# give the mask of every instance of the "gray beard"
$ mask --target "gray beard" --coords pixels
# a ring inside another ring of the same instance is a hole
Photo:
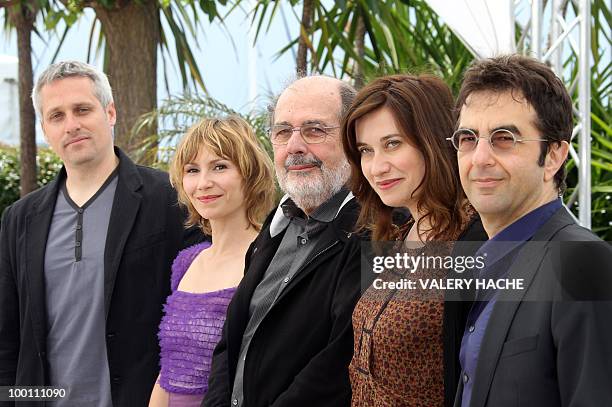
[[[291,173],[291,180],[285,167],[275,168],[278,181],[282,191],[288,195],[301,210],[310,211],[316,208],[325,202],[338,192],[348,182],[350,175],[350,166],[347,160],[343,157],[342,161],[333,168],[328,167],[322,164],[316,169],[305,174]]]

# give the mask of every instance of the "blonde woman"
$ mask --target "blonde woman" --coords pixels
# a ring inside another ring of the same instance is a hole
[[[204,119],[190,129],[178,147],[170,169],[171,182],[177,190],[180,204],[186,207],[189,214],[187,226],[199,225],[204,232],[212,237],[212,243],[204,242],[181,251],[173,262],[171,284],[172,292],[163,308],[165,313],[160,325],[161,371],[151,396],[150,406],[199,406],[206,391],[212,353],[220,337],[228,304],[243,275],[245,252],[260,230],[262,220],[274,204],[274,180],[271,160],[259,145],[253,131],[245,121],[235,116],[225,119]]]

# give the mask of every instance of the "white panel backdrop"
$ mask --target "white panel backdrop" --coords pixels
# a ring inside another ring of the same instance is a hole
[[[444,21],[472,52],[477,58],[484,58],[502,54],[515,52],[514,29],[514,8],[512,0],[425,0],[429,5]]]
[[[17,146],[19,143],[19,122],[18,99],[18,60],[16,57],[0,55],[0,142]]]

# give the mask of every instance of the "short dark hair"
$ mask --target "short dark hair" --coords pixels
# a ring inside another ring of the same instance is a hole
[[[484,91],[503,92],[510,91],[518,97],[524,98],[535,110],[537,118],[534,125],[542,134],[540,135],[548,141],[542,144],[538,165],[543,166],[548,149],[550,143],[570,142],[573,128],[573,120],[572,101],[563,83],[546,64],[533,58],[516,54],[512,54],[479,60],[475,60],[465,72],[464,79],[459,92],[456,105],[457,119],[461,110],[470,94]],[[561,195],[565,190],[566,169],[563,164],[554,177],[555,184]]]
[[[427,218],[431,227],[429,231],[429,240],[455,240],[467,221],[467,201],[460,184],[456,151],[445,139],[453,132],[453,98],[449,87],[439,78],[429,75],[391,75],[374,80],[359,91],[342,124],[342,142],[344,150],[351,167],[351,189],[361,204],[361,209],[358,221],[358,229],[371,229],[373,240],[390,240],[402,237],[402,231],[393,224],[393,208],[385,205],[364,176],[361,166],[361,155],[357,147],[356,134],[356,124],[359,119],[384,107],[390,110],[400,133],[423,155],[425,168],[423,178],[413,193],[417,201],[418,210],[424,212],[419,223]]]

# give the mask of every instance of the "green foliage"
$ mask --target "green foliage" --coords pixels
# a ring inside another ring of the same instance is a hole
[[[65,22],[66,26],[69,27],[73,25],[78,19],[80,15],[81,10],[77,8],[73,5],[69,4],[69,6],[64,9],[59,9],[51,8],[47,14],[44,20],[45,27],[48,31],[55,30],[60,22]]]
[[[162,55],[161,62],[164,68],[164,79],[167,89],[169,89],[168,73],[173,71],[170,66],[177,67],[184,87],[186,90],[190,85],[206,92],[203,76],[193,54],[192,48],[197,36],[202,14],[208,17],[209,23],[217,19],[223,24],[223,17],[218,13],[217,5],[225,5],[228,0],[156,0],[160,11],[161,29],[159,44],[159,49]],[[54,30],[62,20],[66,25],[61,37],[60,43],[54,53],[53,62],[57,57],[69,30],[78,20],[86,7],[93,7],[88,0],[71,0],[60,2],[55,0],[45,2],[45,9],[44,22],[47,30]],[[88,52],[86,61],[90,63],[92,54],[98,55],[105,51],[105,34],[101,29],[97,38],[93,36],[99,23],[96,18],[91,26],[88,42]],[[97,5],[109,9],[121,7],[123,2],[116,0],[98,0]],[[137,3],[142,3],[155,0],[138,0]],[[102,60],[107,60],[104,54]]]
[[[473,58],[469,51],[423,0],[344,0],[331,3],[315,0],[312,26],[307,41],[310,51],[312,71],[317,73],[329,68],[336,77],[347,76],[353,78],[361,71],[366,81],[381,75],[393,73],[426,71],[441,76],[456,94],[460,86],[463,73]],[[592,159],[591,164],[592,192],[592,230],[605,240],[612,241],[612,137],[610,101],[612,86],[612,63],[610,59],[610,44],[612,40],[610,27],[611,15],[607,0],[591,0],[591,46],[593,66],[591,76]],[[259,33],[263,27],[269,28],[280,6],[280,1],[258,0],[252,10],[252,23]],[[574,162],[571,158],[568,163],[568,192],[565,202],[577,213],[577,170]],[[572,51],[565,63],[565,82],[571,89],[578,72],[577,56]],[[517,23],[516,30],[518,49],[528,52],[525,40],[529,30]],[[365,26],[365,45],[362,58],[356,48],[359,32],[357,28],[360,19]],[[298,36],[278,52],[281,54],[288,51],[298,43]],[[566,13],[576,14],[576,5],[570,1]],[[289,0],[285,3],[294,7],[300,2]],[[300,16],[294,11],[296,24],[300,24]]]
[[[456,35],[443,23],[424,0],[405,1],[387,0],[346,0],[331,3],[315,1],[311,34],[307,41],[311,54],[312,71],[321,72],[330,68],[334,76],[355,78],[361,72],[366,81],[383,74],[429,72],[442,77],[454,91],[458,90],[463,72],[473,58],[471,54]],[[258,35],[266,19],[268,29],[276,15],[280,1],[260,0],[254,6],[252,24],[256,24]],[[360,57],[355,46],[359,33],[358,26],[360,18],[365,26],[365,37],[364,58]],[[299,37],[297,37],[280,50],[279,54],[285,53],[298,43]],[[296,24],[300,24],[300,17],[296,14]],[[288,2],[295,6],[295,1]]]
[[[158,133],[151,135],[145,139],[133,156],[136,161],[146,160],[156,167],[165,169],[174,153],[175,145],[191,126],[203,118],[236,115],[246,120],[253,128],[261,144],[271,157],[272,147],[267,135],[268,117],[266,112],[246,115],[241,114],[220,102],[208,96],[186,93],[185,95],[168,98],[154,111],[141,116],[131,134],[137,134],[144,129],[151,128],[151,123],[158,123]],[[149,157],[148,154],[155,154]],[[158,146],[156,150],[153,146]]]
[[[263,111],[247,115],[241,114],[220,102],[208,96],[188,93],[184,95],[172,97],[163,101],[159,107],[154,111],[141,116],[131,133],[136,134],[143,129],[150,128],[152,122],[159,122],[157,134],[152,134],[144,140],[140,147],[132,153],[132,158],[138,161],[147,160],[152,166],[166,171],[175,151],[175,147],[182,137],[192,125],[204,118],[222,117],[230,115],[240,116],[252,126],[261,145],[272,159],[273,151],[268,135],[269,118],[267,112]],[[280,188],[276,185],[275,196],[277,200],[282,196]]]
[[[20,167],[19,150],[14,148],[6,148],[0,147],[0,214],[8,206],[19,199],[20,193]],[[37,181],[39,186],[44,186],[55,178],[62,166],[60,159],[49,149],[38,149],[36,161],[38,170]]]
[[[591,210],[592,230],[606,241],[612,241],[612,125],[612,111],[610,107],[610,100],[612,93],[612,64],[609,45],[612,40],[610,33],[610,9],[604,0],[593,0],[591,14],[592,33],[591,38],[591,56],[593,63],[591,74]],[[579,210],[577,203],[577,193],[578,175],[575,161],[571,158],[567,165],[568,172],[566,202],[577,216]],[[576,79],[578,71],[578,62],[577,55],[572,50],[564,64],[566,74],[565,81],[568,86]],[[575,105],[577,105],[577,91],[572,95]],[[578,152],[578,145],[575,140],[574,147]]]

